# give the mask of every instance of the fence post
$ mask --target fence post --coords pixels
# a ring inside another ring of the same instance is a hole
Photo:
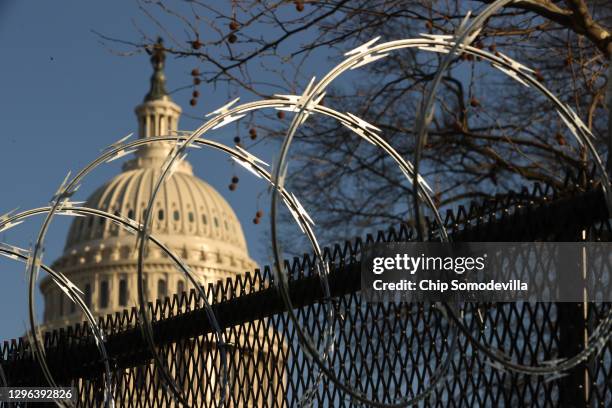
[[[584,302],[558,302],[557,307],[559,342],[559,357],[571,357],[581,352],[584,346],[584,336],[586,324]],[[565,373],[566,375],[559,382],[560,407],[569,408],[587,408],[585,367],[583,363]],[[573,242],[582,241],[582,230],[566,224],[563,232],[557,237],[557,241]],[[577,266],[577,273],[573,275],[573,280],[560,282],[561,285],[572,285],[572,287],[579,287],[585,284],[583,276],[582,263]],[[557,260],[559,264],[572,261],[565,259],[565,255],[561,250]]]
[[[610,54],[607,81],[607,93],[606,97],[609,114],[608,121],[608,146],[607,167],[608,175],[612,177],[612,41],[608,47]]]
[[[584,332],[585,324],[583,303],[557,303],[559,322],[559,343],[560,357],[570,357],[582,351],[584,340]],[[559,393],[561,407],[574,408],[587,407],[586,385],[584,365],[581,364],[568,372],[566,376],[561,379],[559,384],[560,388]]]

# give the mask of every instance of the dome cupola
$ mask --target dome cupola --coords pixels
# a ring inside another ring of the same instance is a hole
[[[150,90],[146,95],[142,104],[138,105],[135,109],[138,122],[138,132],[139,138],[144,138],[176,134],[182,110],[179,105],[173,102],[166,91],[164,68],[165,64],[165,54],[162,40],[159,39],[150,52],[151,56],[150,60],[153,67],[153,73],[150,80]],[[124,170],[139,168],[152,168],[159,169],[172,149],[172,143],[154,143],[142,147],[137,151],[134,159],[125,163]],[[177,171],[192,174],[192,169],[190,163],[184,162],[178,166]]]

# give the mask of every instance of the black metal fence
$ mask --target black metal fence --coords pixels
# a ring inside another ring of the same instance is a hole
[[[606,344],[603,351],[561,376],[528,376],[501,369],[481,354],[467,338],[459,333],[453,350],[450,345],[451,323],[430,304],[367,304],[360,298],[360,250],[369,242],[414,240],[416,234],[409,226],[402,227],[326,249],[325,258],[334,266],[329,281],[337,317],[334,323],[335,345],[328,364],[339,380],[376,402],[391,404],[406,396],[414,396],[426,389],[437,368],[452,351],[451,363],[441,383],[419,406],[434,407],[508,407],[527,406],[612,407],[612,344]],[[157,351],[192,406],[219,407],[223,373],[227,373],[227,406],[298,406],[308,400],[315,406],[343,407],[359,405],[326,379],[298,342],[298,334],[273,283],[269,267],[206,288],[217,318],[225,333],[228,345],[219,350],[206,314],[194,291],[150,305],[154,319],[153,328]],[[533,190],[501,196],[493,201],[447,213],[446,224],[454,241],[544,241],[611,240],[612,229],[601,191],[595,186],[568,188],[562,193],[536,186]],[[610,308],[610,303],[501,303],[465,305],[463,320],[477,340],[512,357],[514,361],[527,365],[573,355],[583,349],[586,339]],[[152,362],[152,355],[138,328],[138,312],[134,309],[101,320],[115,377],[117,407],[152,407],[176,405]],[[76,386],[80,406],[100,406],[103,396],[103,365],[87,326],[75,326],[45,335],[47,363],[58,383]],[[322,288],[314,272],[315,259],[308,255],[284,264],[290,276],[290,292],[300,324],[321,347],[326,322]],[[44,379],[25,339],[3,343],[1,363],[10,385],[44,385]],[[429,239],[437,239],[436,229],[432,224]],[[227,371],[222,370],[222,355],[227,357]],[[612,279],[612,270],[598,272]],[[568,180],[568,187],[573,186],[578,178]]]

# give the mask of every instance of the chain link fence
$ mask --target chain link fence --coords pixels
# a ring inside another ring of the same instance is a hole
[[[333,266],[329,281],[332,298],[326,300],[315,272],[316,259],[310,255],[284,263],[289,275],[289,292],[302,328],[323,347],[327,308],[335,308],[334,351],[326,362],[341,382],[380,404],[393,404],[407,396],[415,396],[426,389],[436,371],[449,355],[449,364],[439,385],[418,405],[425,407],[508,407],[527,406],[612,407],[612,344],[603,345],[601,351],[571,370],[551,376],[529,376],[510,371],[482,355],[474,345],[474,339],[493,349],[502,350],[516,362],[525,365],[572,356],[584,349],[586,338],[610,310],[610,303],[505,303],[464,305],[462,319],[474,338],[463,337],[435,304],[367,304],[360,297],[360,253],[366,243],[416,240],[416,231],[405,225],[326,249],[323,256]],[[300,344],[299,335],[274,284],[270,267],[207,287],[208,298],[226,337],[226,344],[220,346],[195,290],[150,304],[156,350],[191,406],[221,407],[223,394],[228,407],[295,407],[305,405],[337,407],[359,406],[325,377]],[[580,177],[569,177],[563,193],[536,185],[531,191],[507,194],[487,202],[447,213],[445,223],[454,241],[611,241],[612,228],[601,191],[596,185],[578,188]],[[106,349],[110,355],[116,404],[121,407],[155,407],[178,406],[153,363],[153,355],[140,331],[138,310],[134,309],[101,319],[100,325],[107,337]],[[104,366],[87,325],[79,325],[45,334],[46,360],[58,383],[76,387],[78,406],[93,407],[102,405],[104,388]],[[44,377],[25,338],[3,343],[0,361],[9,386],[44,385]],[[429,240],[439,239],[434,222],[430,223]],[[612,270],[598,271],[610,281]]]

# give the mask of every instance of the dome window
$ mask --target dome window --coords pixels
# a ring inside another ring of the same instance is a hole
[[[189,222],[193,223],[194,221],[194,216],[193,212],[189,212],[188,215]]]
[[[158,212],[158,217],[159,221],[163,221],[164,219],[164,210],[162,209],[161,208]]]
[[[127,282],[126,278],[121,278],[119,282],[119,296],[118,303],[119,301],[119,306],[127,306],[128,296],[128,289]]]
[[[179,280],[177,283],[177,292],[179,295],[185,291],[184,281],[183,280]]]
[[[207,225],[207,219],[206,214],[202,214],[202,223],[205,225]]]
[[[214,221],[215,227],[217,227],[218,229],[219,225],[218,218],[216,217],[214,217]]]
[[[173,215],[174,219],[174,221],[179,221],[180,219],[180,214],[178,210],[175,210]]]
[[[229,229],[227,221],[224,221],[224,225],[226,230],[230,230]]]
[[[100,289],[99,306],[102,309],[107,308],[109,304],[109,283],[107,280],[103,280],[100,285]]]
[[[88,282],[84,287],[84,297],[86,306],[89,307],[91,306],[92,294],[91,290],[91,286]]]
[[[159,279],[158,282],[157,288],[158,294],[158,298],[162,299],[166,297],[167,295],[167,285],[166,280],[162,279]]]
[[[128,212],[128,218],[130,219],[134,219],[134,212],[131,208]]]

